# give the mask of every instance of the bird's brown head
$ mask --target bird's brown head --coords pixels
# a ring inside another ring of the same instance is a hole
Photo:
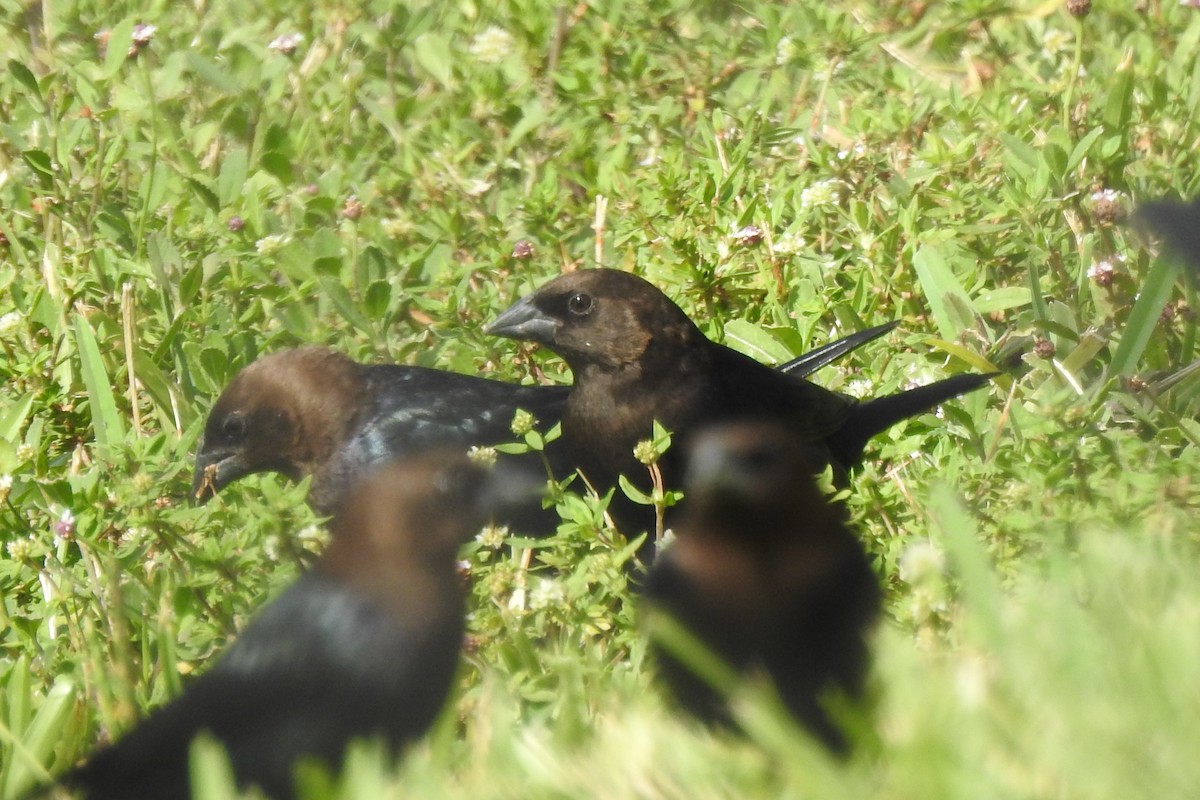
[[[382,467],[355,487],[330,522],[332,542],[322,558],[320,568],[387,600],[405,596],[408,603],[414,600],[402,585],[430,577],[443,578],[453,573],[453,562],[459,548],[478,532],[492,515],[540,496],[545,487],[544,476],[511,468],[489,468],[472,463],[460,452],[432,452]]]
[[[682,310],[662,292],[640,277],[618,270],[598,268],[578,271],[558,277],[516,302],[487,327],[487,333],[542,344],[560,354],[578,375],[580,368],[593,365],[603,370],[614,370],[639,361],[656,344],[669,342],[672,347],[703,336]]]
[[[687,514],[715,520],[736,521],[737,527],[747,529],[755,527],[755,522],[785,515],[798,508],[811,512],[828,506],[813,476],[823,462],[822,455],[781,427],[770,423],[741,422],[714,426],[701,431],[690,444],[684,483]]]
[[[192,495],[203,503],[231,482],[250,474],[275,470],[293,479],[302,478],[327,459],[348,433],[361,402],[365,381],[362,366],[333,350],[321,347],[308,347],[281,351],[264,357],[243,369],[223,392],[210,412],[196,458]]]

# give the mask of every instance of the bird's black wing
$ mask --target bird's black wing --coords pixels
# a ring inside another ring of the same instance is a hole
[[[803,354],[790,361],[776,367],[777,370],[791,376],[803,378],[820,368],[829,364],[847,354],[895,329],[899,325],[899,321],[893,321],[857,332]]]
[[[525,386],[428,368],[388,365],[371,366],[368,381],[371,406],[346,444],[335,453],[322,473],[318,504],[331,510],[351,485],[380,465],[433,449],[468,448],[516,441],[510,426],[518,409],[534,414],[543,432],[560,421],[570,388],[566,386]],[[556,474],[568,472],[558,447],[552,445],[547,452]]]

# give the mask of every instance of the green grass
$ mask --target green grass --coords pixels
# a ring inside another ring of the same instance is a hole
[[[526,541],[474,550],[473,641],[452,710],[396,771],[363,750],[340,789],[314,789],[312,797],[1178,797],[1200,785],[1198,544],[1200,434],[1193,290],[1128,229],[1111,224],[1094,192],[1112,189],[1125,210],[1144,197],[1200,195],[1200,11],[1173,3],[1100,1],[1079,21],[1051,2],[760,4],[669,2],[444,4],[176,4],[0,3],[0,349],[0,475],[13,479],[0,508],[0,798],[13,797],[46,769],[56,773],[175,693],[322,545],[299,488],[269,477],[244,481],[201,509],[187,503],[191,457],[205,412],[236,371],[266,351],[307,342],[326,342],[354,355],[524,381],[569,379],[559,359],[483,335],[482,326],[516,296],[563,269],[601,264],[636,269],[676,298],[710,336],[766,360],[780,360],[844,331],[902,318],[901,331],[815,377],[829,388],[882,393],[955,370],[1003,364],[1023,346],[1023,368],[980,393],[880,437],[848,500],[888,591],[888,614],[878,633],[872,701],[853,761],[834,764],[754,698],[742,702],[749,738],[716,737],[677,717],[656,693],[614,540],[597,536],[594,504],[565,499],[563,532],[521,566]],[[218,768],[204,768],[204,798],[229,797]],[[273,37],[297,31],[305,37],[291,56],[267,48]],[[158,26],[151,44],[128,56],[136,22]],[[513,257],[518,241],[533,243],[531,258]]]

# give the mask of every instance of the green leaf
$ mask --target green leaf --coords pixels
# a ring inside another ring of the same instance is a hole
[[[60,741],[61,734],[73,711],[75,688],[70,680],[59,677],[47,694],[27,728],[20,735],[20,744],[13,749],[19,753],[12,761],[6,775],[3,796],[14,797],[36,782],[44,781],[48,776],[43,765],[49,764]]]
[[[770,333],[754,323],[739,319],[727,321],[724,328],[725,344],[761,362],[772,364],[790,360],[792,352]]]
[[[0,439],[7,441],[14,444],[18,443],[20,432],[32,408],[36,396],[32,393],[26,393],[0,415]]]
[[[240,89],[239,83],[226,70],[192,50],[187,50],[187,61],[189,69],[200,78],[213,87],[227,94],[236,94]]]
[[[233,205],[243,192],[247,176],[248,164],[248,154],[246,149],[242,147],[231,148],[222,161],[217,184],[218,210],[222,207]]]
[[[1107,130],[1112,133],[1126,130],[1129,124],[1131,112],[1134,80],[1134,71],[1131,64],[1131,57],[1127,57],[1125,62],[1115,72],[1107,82],[1108,90],[1102,115],[1102,120]]]
[[[237,790],[232,768],[223,746],[207,733],[202,733],[192,742],[189,753],[189,767],[193,800],[228,800],[241,795]]]
[[[1178,268],[1172,259],[1160,259],[1155,262],[1138,295],[1110,364],[1110,375],[1128,375],[1134,372],[1146,346],[1158,325],[1164,307],[1174,291]]]
[[[453,73],[451,63],[451,50],[448,40],[444,36],[437,33],[429,32],[423,34],[416,39],[413,45],[413,54],[418,64],[424,69],[439,83],[444,87],[450,87],[453,82]]]
[[[1031,290],[1026,287],[1004,287],[995,289],[982,291],[971,304],[978,314],[986,314],[996,311],[1000,311],[1027,306],[1031,304]]]
[[[129,50],[132,43],[132,34],[134,26],[134,19],[126,18],[112,28],[106,46],[106,51],[104,65],[104,73],[107,77],[111,78],[117,74],[128,59]]]
[[[1104,127],[1097,127],[1081,139],[1073,149],[1066,165],[1066,171],[1069,172],[1075,170],[1088,154],[1091,147],[1095,142],[1104,132]]]
[[[125,427],[118,413],[112,384],[104,366],[95,334],[85,317],[77,312],[74,316],[75,340],[81,366],[81,372],[88,395],[95,441],[102,458],[112,458],[113,446],[125,439]]]
[[[653,505],[653,498],[649,495],[642,491],[636,486],[624,475],[618,476],[618,482],[621,489],[628,498],[639,504],[646,505]]]
[[[54,175],[52,160],[48,154],[40,150],[30,149],[21,152],[23,159],[38,176],[43,189],[53,185]]]
[[[284,184],[290,184],[293,180],[293,167],[291,161],[285,154],[275,151],[262,153],[260,160],[261,167]]]
[[[41,91],[36,78],[32,72],[26,66],[16,59],[10,59],[8,63],[9,70],[16,80],[24,86],[40,103],[42,99],[41,95]]]
[[[942,251],[936,245],[924,244],[918,249],[913,258],[913,265],[943,339],[955,340],[972,321],[969,317],[963,320],[964,313],[969,315],[972,305],[965,291],[949,267]]]

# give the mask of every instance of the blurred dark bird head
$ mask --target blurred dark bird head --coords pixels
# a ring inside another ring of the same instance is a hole
[[[231,482],[256,472],[277,471],[293,479],[300,479],[326,460],[350,430],[365,384],[362,367],[336,351],[322,347],[308,347],[281,351],[264,357],[244,368],[220,396],[209,415],[196,457],[192,496],[203,503]]]
[[[616,370],[641,360],[652,345],[665,338],[685,343],[704,337],[682,310],[657,288],[633,274],[617,270],[598,268],[577,271],[554,279],[512,305],[486,328],[490,334],[539,343],[559,353],[576,373],[582,366],[595,365],[605,370]]]
[[[1189,203],[1173,200],[1164,199],[1140,203],[1133,214],[1132,221],[1135,227],[1149,231],[1162,240],[1170,250],[1180,258],[1194,271],[1200,271],[1200,199]]]
[[[405,602],[412,603],[413,593],[420,597],[422,576],[454,575],[452,565],[459,547],[480,531],[490,518],[539,496],[546,489],[545,477],[509,464],[491,468],[475,464],[459,452],[432,452],[380,468],[352,491],[331,522],[332,541],[316,568],[383,599],[397,598],[397,591],[404,591]]]
[[[789,530],[778,523],[795,513],[807,513],[827,505],[813,478],[814,471],[818,473],[826,460],[822,453],[781,426],[764,422],[739,422],[706,427],[690,442],[684,480],[686,512],[689,519],[702,518],[732,525],[738,529],[768,535]]]

